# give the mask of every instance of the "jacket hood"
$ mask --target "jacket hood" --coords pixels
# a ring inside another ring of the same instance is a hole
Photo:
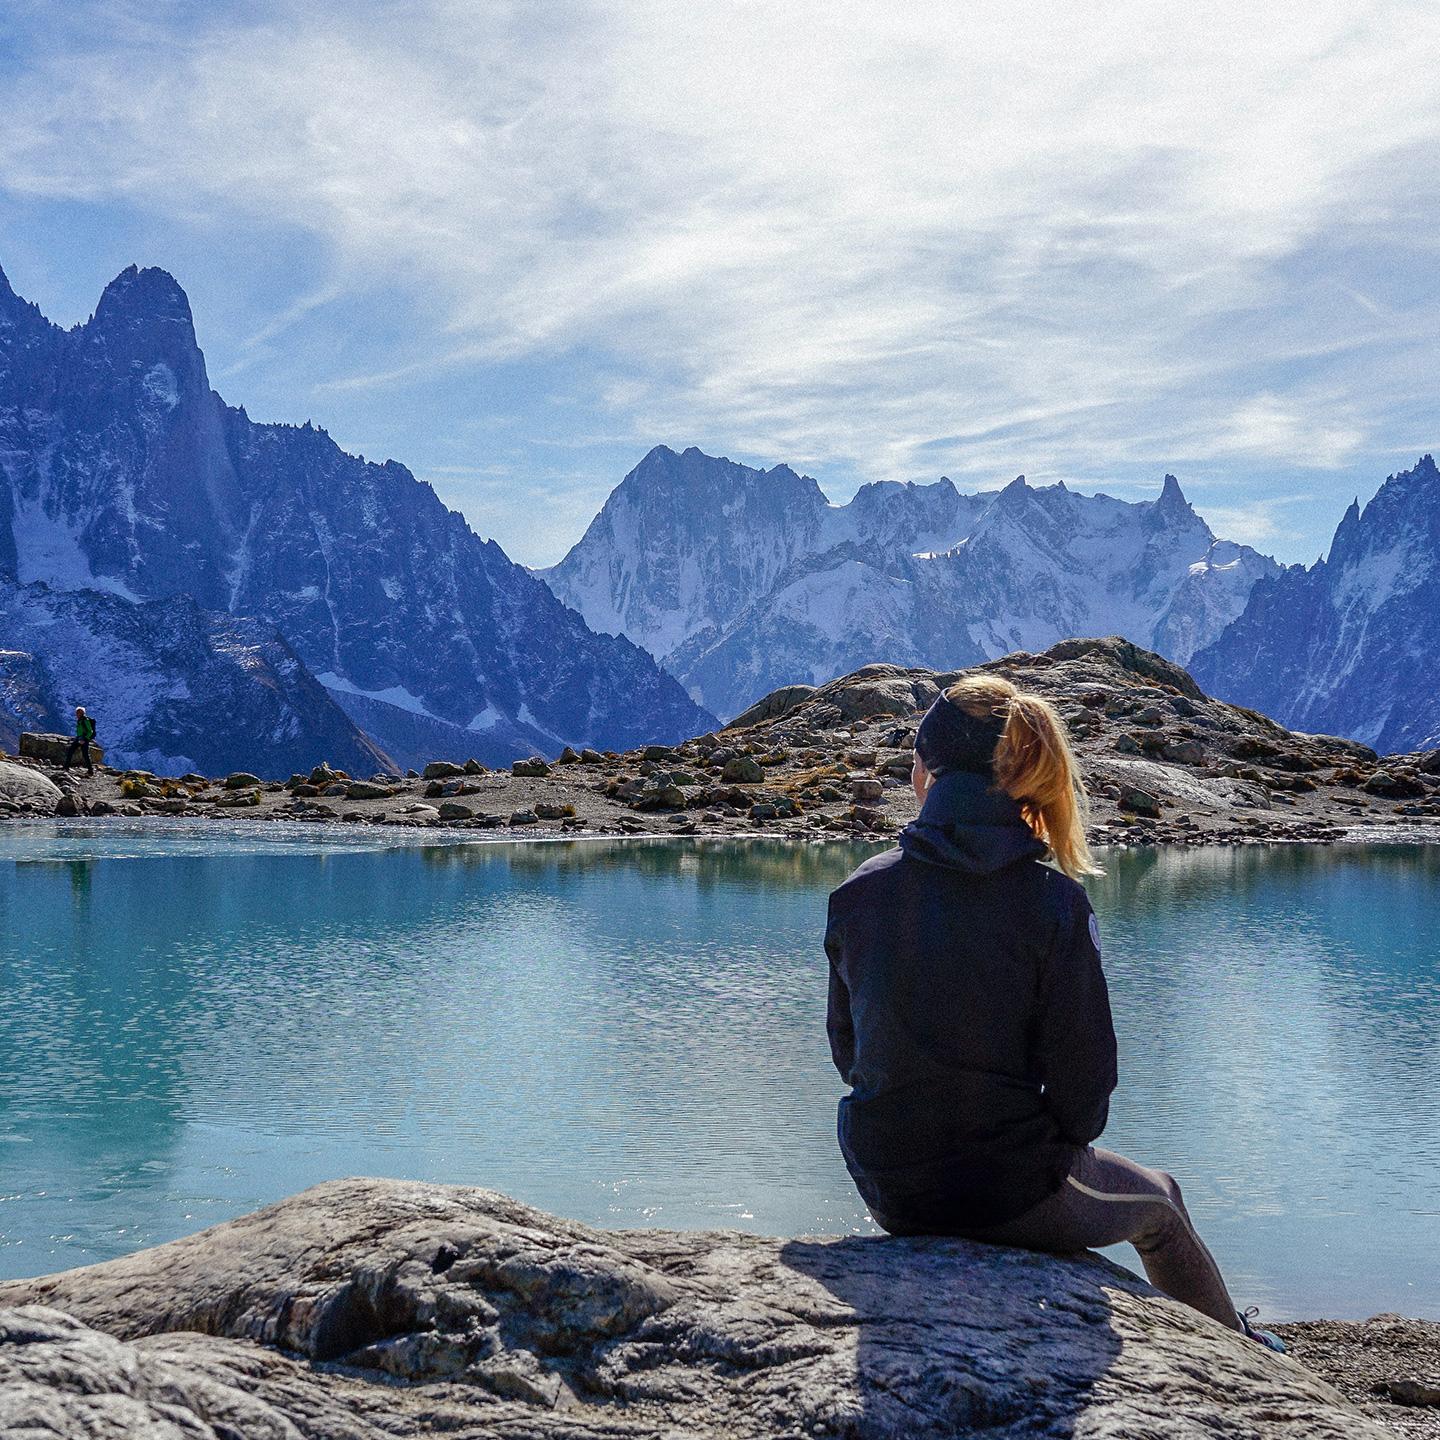
[[[1017,802],[993,787],[990,778],[966,771],[950,771],[936,778],[917,817],[901,833],[898,844],[907,855],[930,864],[977,874],[989,874],[1019,861],[1044,857],[1048,849],[1027,826]]]

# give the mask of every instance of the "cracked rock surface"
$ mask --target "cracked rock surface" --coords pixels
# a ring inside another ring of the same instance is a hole
[[[86,1436],[373,1440],[388,1436],[605,1437],[1042,1437],[1380,1437],[1390,1434],[1297,1363],[1230,1334],[1099,1257],[1054,1258],[952,1240],[867,1238],[778,1240],[729,1232],[601,1231],[552,1217],[486,1190],[393,1181],[337,1180],[194,1236],[104,1264],[0,1286],[0,1433],[32,1440]]]

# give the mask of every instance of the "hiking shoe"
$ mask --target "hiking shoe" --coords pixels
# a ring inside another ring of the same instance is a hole
[[[1258,1307],[1252,1306],[1238,1313],[1246,1336],[1256,1342],[1277,1353],[1286,1353],[1287,1348],[1283,1340],[1271,1331],[1259,1328],[1250,1322],[1260,1313]]]

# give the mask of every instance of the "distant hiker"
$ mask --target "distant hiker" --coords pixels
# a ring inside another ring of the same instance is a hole
[[[894,849],[867,860],[831,895],[825,944],[830,963],[828,1029],[835,1066],[852,1091],[839,1102],[838,1134],[847,1166],[876,1223],[892,1234],[941,1234],[1062,1254],[1130,1241],[1155,1286],[1220,1323],[1279,1350],[1283,1343],[1238,1314],[1214,1259],[1196,1232],[1173,1177],[1092,1145],[1104,1129],[1117,1076],[1116,1049],[1097,922],[1078,877],[1102,873],[1091,858],[1084,834],[1084,798],[1063,723],[1049,703],[992,674],[964,678],[935,701],[915,733],[913,783],[923,808]]]
[[[75,712],[75,737],[68,748],[63,768],[69,769],[78,748],[84,760],[89,774],[94,775],[94,767],[89,747],[96,735],[96,727],[94,722],[87,714],[84,706],[77,706]]]

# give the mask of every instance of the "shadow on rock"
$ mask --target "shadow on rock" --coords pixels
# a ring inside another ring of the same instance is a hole
[[[985,1432],[1019,1435],[1069,1434],[1122,1350],[1103,1285],[1107,1279],[1137,1283],[1117,1267],[1089,1256],[1068,1261],[949,1239],[852,1237],[839,1240],[796,1240],[782,1247],[783,1262],[821,1285],[842,1304],[855,1331],[853,1352],[836,1354],[837,1367],[853,1367],[850,1375],[835,1374],[832,1390],[844,1412],[827,1417],[834,1431],[865,1440],[951,1436]]]

